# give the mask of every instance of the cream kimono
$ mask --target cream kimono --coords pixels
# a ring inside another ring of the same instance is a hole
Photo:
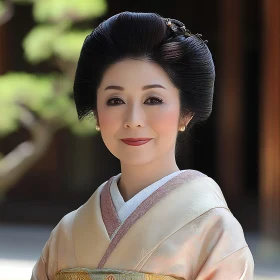
[[[168,181],[149,196],[140,204],[124,222],[120,221],[112,200],[110,188],[113,178],[102,184],[85,204],[78,209],[66,215],[53,230],[33,271],[32,280],[75,279],[105,279],[110,280],[126,278],[131,271],[137,279],[147,279],[151,279],[153,275],[161,279],[183,278],[187,280],[222,280],[226,279],[239,280],[253,280],[254,260],[245,239],[241,225],[229,210],[220,188],[214,180],[200,172],[193,170],[185,170]],[[106,276],[98,277],[94,277],[95,272]]]

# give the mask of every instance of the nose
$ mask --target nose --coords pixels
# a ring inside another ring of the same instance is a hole
[[[124,124],[125,129],[126,128],[133,128],[142,127],[144,126],[145,118],[145,114],[142,107],[136,104],[133,104],[129,106],[128,105],[125,113]]]

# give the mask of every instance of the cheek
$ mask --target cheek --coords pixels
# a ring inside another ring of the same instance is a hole
[[[118,117],[119,113],[118,110],[117,110],[113,108],[109,108],[105,105],[98,104],[98,108],[99,112],[98,116],[99,120],[100,127],[101,127],[103,131],[111,128],[111,132],[112,130],[120,120],[119,115]]]
[[[178,106],[171,106],[165,110],[160,111],[159,113],[155,115],[152,119],[153,126],[159,131],[157,132],[172,133],[173,131],[177,131],[178,127],[179,115],[179,111],[177,107]]]
[[[112,116],[114,115],[106,113],[105,109],[104,111],[103,109],[99,115],[99,122],[101,129],[101,136],[105,145],[110,152],[114,155],[117,156],[114,152],[116,143],[115,140],[115,133],[117,130],[119,126],[118,121],[117,123],[118,118]]]
[[[107,114],[105,110],[101,112],[104,112],[100,114],[99,117],[100,127],[101,125],[103,129],[106,129],[107,127],[114,126],[115,123],[117,122],[118,118],[116,118],[116,115],[108,113]]]

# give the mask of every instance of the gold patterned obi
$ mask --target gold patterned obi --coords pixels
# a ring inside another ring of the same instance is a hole
[[[98,269],[76,268],[72,268],[68,269],[63,269],[56,273],[54,280],[179,280],[174,277],[156,274],[144,273],[139,272],[122,270],[106,269]]]

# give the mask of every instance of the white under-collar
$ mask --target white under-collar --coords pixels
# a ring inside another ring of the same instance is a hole
[[[180,170],[172,173],[162,178],[143,189],[129,200],[125,202],[122,196],[119,191],[118,186],[117,184],[121,176],[121,173],[115,176],[112,182],[110,189],[112,199],[117,212],[121,222],[125,221],[128,216],[148,197],[155,191],[164,184],[171,179],[180,173],[186,171],[184,170]]]

